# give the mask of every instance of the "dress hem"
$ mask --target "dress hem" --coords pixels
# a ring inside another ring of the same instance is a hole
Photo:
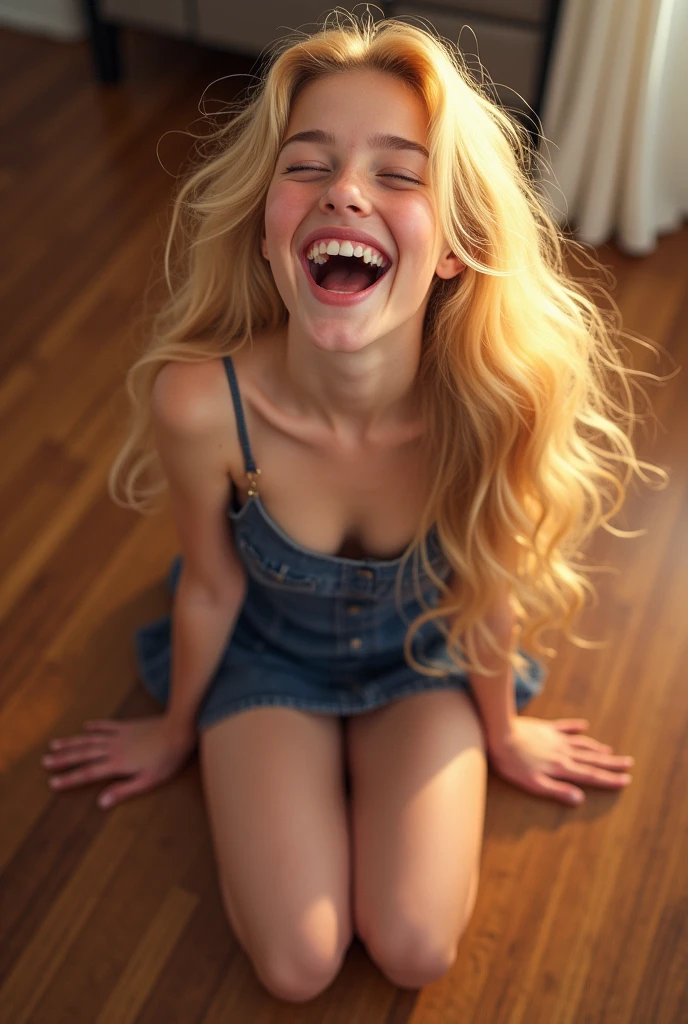
[[[365,713],[414,694],[437,690],[458,689],[472,697],[470,685],[465,679],[456,676],[445,680],[434,680],[426,685],[419,685],[417,681],[392,693],[380,693],[357,704],[352,702],[332,700],[319,702],[305,698],[296,698],[287,694],[257,694],[238,698],[207,710],[196,719],[196,728],[200,734],[223,719],[237,713],[257,707],[274,706],[288,707],[314,714],[325,714],[343,717]],[[144,689],[157,703],[165,707],[167,702],[159,697],[144,680]],[[515,701],[519,713],[537,694],[533,693]]]

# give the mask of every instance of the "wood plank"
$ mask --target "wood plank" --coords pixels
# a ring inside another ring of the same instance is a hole
[[[96,1020],[96,1024],[133,1024],[151,992],[198,902],[196,897],[177,886],[172,886],[161,907],[141,941],[133,952],[127,967]]]
[[[672,478],[665,491],[634,483],[615,527],[648,532],[630,540],[599,531],[584,554],[600,597],[573,627],[581,636],[607,642],[598,649],[579,649],[558,636],[546,688],[527,711],[538,718],[588,717],[590,734],[636,757],[633,784],[620,794],[587,787],[587,801],[577,810],[518,791],[490,771],[478,903],[449,974],[417,993],[389,984],[355,938],[339,976],[317,1000],[293,1007],[266,994],[224,916],[197,757],[170,783],[105,813],[96,806],[99,784],[59,795],[50,790],[40,760],[51,737],[79,732],[86,718],[137,717],[159,711],[137,679],[132,632],[170,608],[164,577],[178,542],[169,508],[150,518],[116,507],[106,492],[106,478],[129,416],[123,382],[164,288],[160,262],[171,197],[192,142],[183,129],[201,130],[197,105],[203,90],[229,99],[247,84],[252,62],[141,32],[125,32],[126,76],[118,87],[94,87],[85,43],[65,44],[0,29],[0,79],[7,100],[0,115],[5,144],[0,163],[6,265],[0,279],[6,327],[0,357],[0,500],[3,510],[0,567],[0,1024],[71,1024],[75,1021],[206,1024],[227,1020],[413,1024],[576,1024],[601,1020],[622,1024],[674,1024],[688,1017],[688,875],[684,867],[688,833],[688,693],[684,684],[688,595],[688,479],[685,363],[688,350],[688,226],[662,238],[655,252],[639,260],[607,245],[598,252],[627,330],[664,347],[659,359],[643,345],[622,338],[626,358],[641,372],[672,375],[662,386],[639,376],[652,406],[638,394],[638,456],[667,468]],[[593,284],[597,273],[580,253],[567,261],[576,276]]]
[[[119,545],[114,542],[110,553],[103,552],[103,565],[90,586],[84,586],[71,614],[63,607],[59,627],[38,651],[28,658],[0,710],[0,767],[5,776],[0,788],[3,827],[0,831],[0,872],[5,868],[48,805],[60,799],[48,789],[46,773],[39,762],[52,736],[76,734],[88,718],[115,717],[134,687],[148,713],[158,710],[155,703],[135,681],[133,631],[141,622],[150,621],[164,614],[170,603],[165,587],[160,583],[161,567],[169,562],[173,529],[169,516],[166,522],[138,520]],[[132,574],[131,565],[137,566],[137,574]]]
[[[135,830],[125,826],[121,816],[112,816],[99,834],[53,905],[46,913],[36,933],[27,944],[22,954],[0,989],[0,1004],[6,1020],[19,1024],[35,1020],[33,1014],[44,992],[68,959],[73,942],[93,913],[100,895],[106,888],[114,872],[131,847],[136,837]]]

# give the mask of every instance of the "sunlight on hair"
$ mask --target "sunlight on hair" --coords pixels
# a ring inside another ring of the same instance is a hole
[[[356,70],[377,70],[400,77],[423,101],[429,114],[429,179],[438,222],[452,251],[467,265],[465,271],[451,280],[435,279],[426,315],[419,376],[427,432],[424,441],[434,483],[406,559],[420,560],[442,594],[440,602],[409,624],[404,653],[410,665],[426,675],[445,675],[447,666],[422,665],[412,656],[411,640],[424,623],[433,620],[447,638],[447,649],[458,667],[494,676],[477,658],[476,638],[503,654],[486,620],[497,595],[508,587],[520,632],[519,645],[533,657],[556,654],[541,641],[543,631],[561,629],[579,647],[601,646],[576,636],[570,627],[594,589],[579,563],[583,546],[600,526],[616,536],[636,537],[609,524],[623,505],[633,473],[649,486],[667,486],[666,470],[638,459],[631,439],[637,416],[632,386],[650,403],[635,377],[668,380],[625,365],[616,344],[622,333],[618,309],[603,314],[592,298],[593,288],[609,300],[606,290],[572,278],[564,263],[564,246],[596,268],[594,257],[564,235],[550,215],[531,171],[533,154],[527,130],[491,97],[489,82],[474,80],[458,47],[425,26],[336,10],[312,33],[295,31],[272,47],[263,73],[222,116],[199,148],[198,164],[177,190],[163,259],[169,297],[156,316],[147,348],[126,376],[133,411],[128,436],[109,474],[112,500],[142,512],[155,511],[149,500],[166,489],[150,434],[150,396],[155,376],[167,360],[194,362],[230,355],[251,341],[255,331],[273,330],[286,323],[287,312],[260,248],[266,195],[294,100],[304,86],[321,76]],[[432,571],[423,540],[434,523],[457,584],[446,585]],[[516,651],[509,655],[517,672],[524,661]]]

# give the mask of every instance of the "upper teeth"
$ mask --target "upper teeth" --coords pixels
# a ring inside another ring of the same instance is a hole
[[[385,267],[387,263],[386,257],[370,246],[365,247],[359,243],[354,244],[348,240],[341,241],[333,240],[323,241],[316,241],[306,253],[307,258],[321,264],[326,263],[329,256],[334,255],[362,258],[365,263],[370,263],[376,266]]]

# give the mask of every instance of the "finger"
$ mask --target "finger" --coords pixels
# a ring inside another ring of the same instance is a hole
[[[576,733],[589,728],[590,724],[587,719],[556,719],[553,723],[556,728],[560,731],[570,733]]]
[[[552,796],[566,803],[580,803],[585,797],[584,792],[576,787],[555,779],[543,772],[536,772],[531,776],[518,782],[519,787],[537,796]]]
[[[106,746],[110,744],[112,740],[111,736],[103,734],[90,734],[58,740],[53,740],[49,745],[49,752],[54,755],[71,750],[77,750],[87,748],[97,748]]]
[[[65,766],[87,762],[96,760],[107,756],[108,752],[106,748],[92,747],[79,747],[60,752],[52,755],[47,755],[43,757],[41,762],[44,767],[52,769],[59,769]]]
[[[84,768],[52,776],[49,781],[51,788],[62,790],[86,784],[101,779],[124,774],[121,770],[115,767],[111,761],[102,761]]]
[[[616,788],[626,786],[632,781],[632,777],[627,773],[615,772],[583,765],[573,761],[556,771],[557,776],[564,779],[571,779],[582,784],[588,784],[602,788]]]
[[[617,772],[597,771],[587,780],[591,785],[603,788],[624,788],[632,782],[632,775],[622,772]]]
[[[576,749],[572,754],[573,759],[581,763],[592,765],[610,770],[622,771],[633,766],[635,762],[633,756],[619,755],[612,755],[599,752]]]
[[[113,720],[89,720],[84,723],[84,728],[90,731],[95,730],[100,730],[108,732],[117,732],[120,727],[120,723]]]
[[[106,742],[109,738],[102,734],[96,734],[93,733],[84,735],[84,734],[70,737],[54,739],[49,742],[49,749],[54,751],[81,747]]]
[[[565,782],[559,781],[541,773],[537,773],[535,777],[539,785],[541,793],[554,798],[569,805],[578,805],[585,800],[585,793],[580,789],[574,786],[569,785]]]
[[[611,745],[602,743],[596,740],[591,737],[575,735],[572,735],[569,744],[574,747],[578,748],[611,752],[613,748]]]
[[[99,806],[104,807],[111,807],[120,802],[134,795],[146,792],[154,787],[154,781],[145,775],[138,775],[129,781],[109,788],[103,791],[97,801]]]

